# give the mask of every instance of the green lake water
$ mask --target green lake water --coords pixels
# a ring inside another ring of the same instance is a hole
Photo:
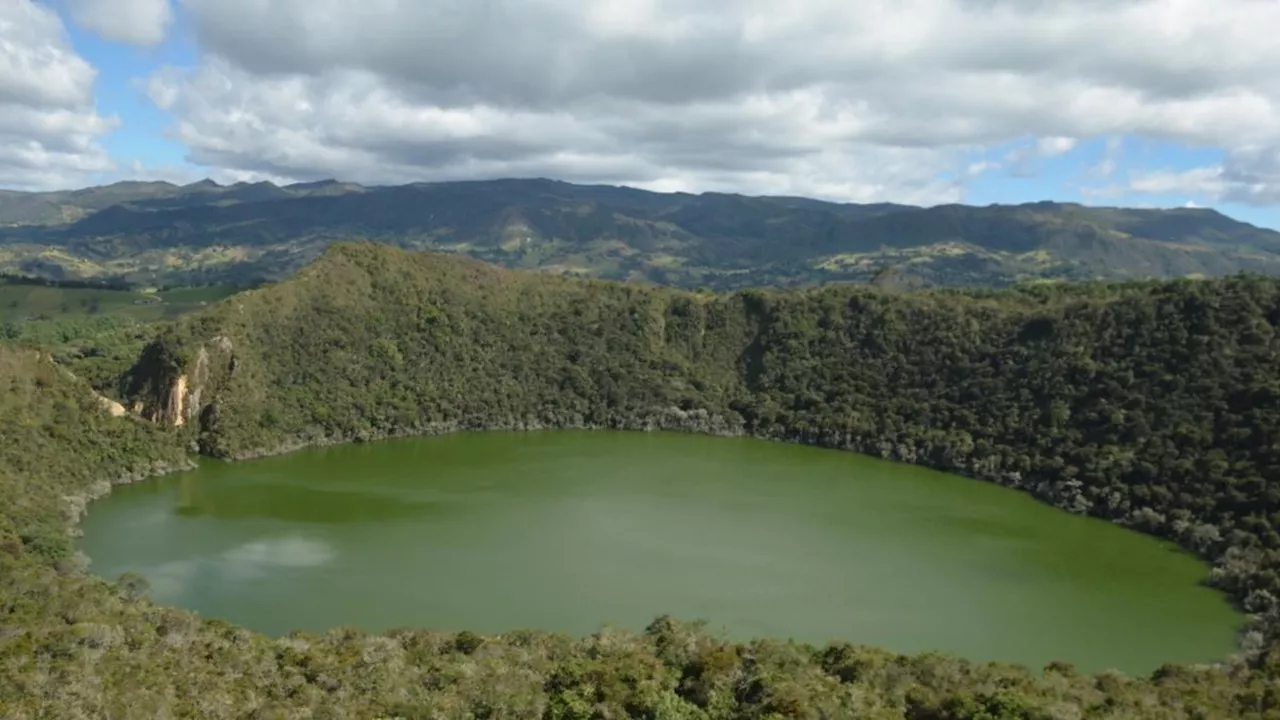
[[[1208,569],[1170,545],[1099,521],[1070,515],[995,485],[836,451],[761,441],[677,434],[559,431],[535,433],[477,433],[325,448],[243,463],[204,462],[197,471],[125,487],[90,507],[81,543],[97,573],[113,579],[128,570],[147,577],[153,599],[275,634],[345,625],[377,631],[402,625],[493,633],[528,627],[587,634],[606,625],[638,630],[660,614],[699,619],[735,638],[786,637],[817,643],[840,639],[907,652],[938,650],[976,659],[1021,662],[1037,667],[1057,658],[1093,671],[1109,668],[1144,674],[1166,662],[1212,662],[1231,654],[1240,618],[1221,595],[1200,585]]]

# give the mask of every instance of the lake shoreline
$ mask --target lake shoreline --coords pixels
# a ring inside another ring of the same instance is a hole
[[[641,427],[632,429],[626,428],[597,426],[573,427],[566,428],[560,427],[512,427],[508,426],[484,428],[470,428],[454,427],[446,429],[440,428],[434,428],[434,432],[391,435],[374,439],[367,439],[363,441],[373,444],[384,440],[399,439],[426,438],[434,436],[451,435],[465,435],[469,434],[482,435],[494,435],[506,433],[515,434],[533,434],[541,430],[549,430],[556,431],[560,430],[581,431],[589,433],[600,431],[614,431],[624,434],[632,433],[638,430],[678,432],[682,434],[693,435],[699,434],[709,436],[748,438],[759,440],[773,440],[778,443],[778,438],[760,438],[741,432],[722,432],[714,433],[690,431],[687,424],[673,429],[660,427],[660,421],[654,421],[649,423],[642,424]],[[332,442],[322,443],[315,442],[305,445],[296,445],[292,447],[281,446],[276,448],[276,452],[254,454],[254,458],[286,455],[301,450],[312,448],[320,448],[343,444],[358,445],[363,443],[349,441],[345,443]],[[847,453],[849,454],[878,462],[887,462],[907,468],[915,468],[931,472],[938,472],[934,469],[926,467],[918,463],[914,464],[904,463],[890,459],[880,458],[864,453]],[[858,642],[868,642],[874,644],[883,644],[872,639],[868,639],[865,634],[841,635]],[[813,447],[815,443],[806,443],[793,440],[782,442],[782,444]],[[1225,657],[1222,661],[1215,663],[1198,663],[1204,665],[1218,665],[1231,662],[1231,657]],[[609,442],[622,442],[624,447],[629,445],[631,441],[620,441],[616,437]],[[716,614],[710,614],[710,618],[713,622],[719,619]],[[910,648],[903,650],[899,650],[894,652],[916,652]],[[1214,594],[1223,598],[1223,594],[1215,590]],[[1179,550],[1179,553],[1191,557],[1189,553]],[[1197,559],[1197,565],[1203,570],[1203,565]],[[979,502],[975,507],[985,507],[983,503]],[[596,442],[585,438],[584,442],[590,443]],[[983,480],[982,485],[994,485]],[[1020,497],[1026,497],[1028,493],[1019,493]],[[1036,506],[1044,506],[1043,502],[1036,502]],[[494,444],[486,442],[486,446],[495,446]],[[474,627],[470,625],[462,625],[458,627]],[[950,473],[954,478],[959,479],[954,473]],[[1163,539],[1153,538],[1163,543]],[[451,625],[445,625],[441,627],[454,627]],[[407,621],[411,624],[415,624],[414,621]],[[238,464],[238,459],[232,462]],[[533,625],[538,628],[543,625]],[[826,448],[833,450],[840,448]],[[978,480],[974,478],[966,478],[972,480]],[[957,656],[964,657],[963,653]],[[223,458],[224,461],[232,459]],[[732,464],[725,466],[731,468]],[[906,485],[902,488],[905,492]],[[749,491],[748,496],[753,495]],[[308,472],[302,475],[307,476]]]

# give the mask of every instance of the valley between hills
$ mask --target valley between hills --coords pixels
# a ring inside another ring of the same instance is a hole
[[[1280,275],[1280,234],[1201,208],[1150,209],[1095,207],[1050,202],[985,206],[834,203],[796,197],[757,197],[718,193],[659,193],[624,187],[575,184],[544,179],[508,179],[381,186],[328,181],[278,186],[268,182],[221,185],[208,180],[181,186],[163,182],[126,182],[71,191],[35,193],[0,191],[0,272],[62,280],[89,279],[124,281],[137,286],[246,285],[282,279],[312,261],[334,242],[363,237],[411,249],[457,253],[505,266],[549,273],[725,291],[755,286],[802,286],[841,281],[875,281],[897,287],[1005,285],[1024,281],[1101,280],[1221,276],[1243,271]]]
[[[1229,277],[907,290],[888,283],[713,293],[510,269],[453,254],[413,252],[376,242],[334,243],[282,281],[181,307],[159,320],[88,312],[16,323],[0,348],[0,593],[0,717],[803,718],[855,717],[920,720],[1063,720],[1069,718],[1280,718],[1280,571],[1280,373],[1280,280],[1225,269]],[[1214,665],[1164,666],[1148,677],[1082,673],[1064,662],[1037,669],[930,654],[908,656],[840,641],[818,647],[778,640],[729,641],[686,619],[659,617],[642,633],[604,631],[581,639],[532,630],[485,637],[463,630],[396,630],[377,636],[346,628],[274,638],[148,601],[142,577],[101,580],[88,571],[71,533],[90,502],[122,484],[191,467],[192,455],[241,460],[309,446],[468,430],[543,428],[661,429],[766,438],[842,449],[963,474],[1017,489],[1068,512],[1094,516],[1175,542],[1213,565],[1211,582],[1249,616],[1235,656]],[[28,215],[26,222],[79,221],[65,203],[62,216]]]

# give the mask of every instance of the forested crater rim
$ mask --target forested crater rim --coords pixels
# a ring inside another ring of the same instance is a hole
[[[1189,405],[1232,405],[1241,389],[1205,387],[1204,380],[1232,371],[1257,386],[1277,319],[1276,281],[1262,277],[1015,287],[1003,290],[930,290],[911,294],[843,285],[791,291],[750,290],[718,295],[509,270],[446,254],[408,252],[376,243],[336,244],[292,279],[230,298],[216,308],[181,321],[149,347],[126,381],[125,394],[135,412],[163,424],[184,426],[204,455],[242,459],[320,444],[471,429],[601,428],[686,430],[796,441],[918,464],[1015,487],[1067,511],[1095,515],[1176,542],[1215,565],[1213,581],[1260,625],[1276,610],[1275,593],[1248,579],[1266,559],[1256,550],[1277,540],[1271,528],[1260,544],[1239,543],[1233,507],[1209,508],[1212,518],[1164,497],[1160,475],[1187,473],[1176,455],[1241,456],[1240,438],[1215,446],[1221,427],[1187,438],[1142,413],[1152,397],[1183,414]],[[1156,335],[1157,347],[1126,347],[1119,315],[1139,321],[1184,323],[1179,335]],[[1242,351],[1222,362],[1204,352],[1214,334]],[[1192,386],[1177,361],[1189,359],[1212,368]],[[1017,420],[1003,423],[992,418],[992,394]],[[1062,386],[1054,371],[1083,375],[1096,382]],[[1098,488],[1090,475],[1140,477]],[[1241,647],[1254,652],[1264,638],[1246,631]],[[972,398],[992,428],[973,426]],[[1036,446],[1035,433],[1054,435],[1047,454]],[[1110,408],[1108,401],[1127,394],[1131,407]],[[920,396],[939,387],[951,396],[940,400]],[[346,397],[357,381],[366,398]],[[1027,377],[1034,362],[1049,376]],[[871,372],[851,378],[846,365]],[[956,376],[957,360],[971,376]]]
[[[31,354],[0,350],[0,484],[7,499],[0,520],[0,601],[16,633],[0,634],[1,696],[22,716],[66,715],[231,717],[227,707],[286,714],[301,706],[328,708],[339,716],[409,716],[425,707],[488,708],[495,699],[531,718],[588,706],[610,715],[674,712],[680,717],[859,716],[968,718],[975,712],[1136,718],[1175,715],[1260,719],[1270,712],[1280,667],[1276,650],[1276,501],[1265,478],[1277,476],[1277,282],[1253,277],[1124,285],[1052,286],[974,293],[904,294],[844,287],[717,296],[463,268],[446,260],[363,246],[332,255],[322,271],[250,292],[177,321],[156,340],[121,388],[93,385],[132,410],[163,408],[174,377],[196,370],[203,347],[208,376],[189,375],[183,427],[112,418],[87,388]],[[409,630],[371,637],[343,631],[273,642],[249,631],[134,599],[129,584],[108,584],[76,567],[65,498],[190,463],[189,449],[225,458],[323,442],[408,434],[441,428],[638,424],[656,408],[737,422],[754,436],[826,443],[988,478],[1019,471],[1018,485],[1076,509],[1177,541],[1215,564],[1213,580],[1253,616],[1256,632],[1243,634],[1245,657],[1216,667],[1164,667],[1145,680],[1080,675],[1058,662],[1041,673],[933,655],[903,656],[846,644],[813,651],[774,641],[730,645],[664,618],[642,635],[602,634],[578,641],[536,633],[489,639]],[[462,662],[476,671],[475,686],[453,673]],[[332,664],[338,656],[369,659],[350,666]]]

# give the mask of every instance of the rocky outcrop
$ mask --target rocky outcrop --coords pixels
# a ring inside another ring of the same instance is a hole
[[[212,386],[233,374],[237,362],[232,341],[226,335],[219,335],[187,352],[171,339],[158,339],[146,348],[128,375],[126,395],[130,398],[133,411],[141,417],[155,423],[172,427],[182,427],[196,422],[208,409],[203,399],[214,395]]]
[[[150,419],[161,424],[176,426],[182,426],[185,422],[186,395],[188,388],[188,379],[186,374],[176,377],[168,391],[163,405]]]
[[[94,394],[102,406],[114,417],[121,417],[127,414],[126,408],[120,403],[95,392]]]

